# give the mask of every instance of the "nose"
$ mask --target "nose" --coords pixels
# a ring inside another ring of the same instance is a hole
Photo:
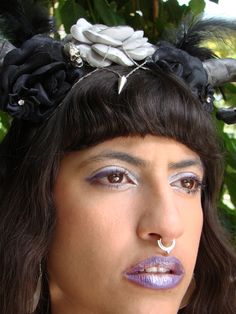
[[[177,240],[182,235],[184,231],[184,227],[183,222],[181,215],[181,208],[178,208],[178,205],[176,201],[175,196],[169,187],[165,188],[159,189],[149,191],[146,195],[143,196],[143,200],[148,199],[148,202],[143,201],[141,206],[142,206],[141,212],[138,223],[137,228],[137,234],[140,239],[147,241],[151,241],[156,243],[157,240],[161,238],[163,244],[167,246],[172,243],[173,239]]]

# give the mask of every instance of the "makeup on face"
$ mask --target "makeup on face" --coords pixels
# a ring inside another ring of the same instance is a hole
[[[131,282],[143,287],[156,290],[171,289],[177,286],[181,281],[184,275],[184,269],[181,263],[178,259],[174,257],[157,256],[153,256],[138,263],[126,271],[124,273],[124,277]]]
[[[84,313],[88,307],[91,313],[117,313],[117,309],[122,313],[154,313],[161,305],[162,313],[177,313],[179,306],[191,280],[196,261],[202,226],[201,190],[204,185],[204,168],[198,155],[183,145],[174,141],[152,136],[142,137],[116,138],[79,152],[68,153],[62,161],[54,191],[55,205],[57,209],[57,225],[55,230],[48,261],[48,268],[50,275],[50,291],[54,312]],[[175,239],[177,244],[169,256],[156,244],[159,238],[163,239],[163,244],[168,246]],[[63,299],[58,302],[58,290]],[[67,300],[72,300],[69,310]]]
[[[131,187],[136,187],[140,183],[140,179],[138,175],[133,173],[129,170],[123,167],[116,165],[112,165],[110,166],[106,166],[99,169],[94,172],[86,178],[86,181],[93,185],[111,189],[125,190]],[[168,181],[169,185],[175,190],[183,193],[190,194],[194,194],[198,192],[204,188],[203,180],[200,176],[193,172],[185,171],[180,171],[169,176]]]
[[[86,179],[90,184],[95,185],[106,187],[112,189],[118,189],[123,190],[131,187],[132,186],[137,186],[138,184],[138,180],[135,174],[128,170],[123,167],[117,166],[118,165],[113,165],[111,166],[107,166],[97,170],[88,177]]]

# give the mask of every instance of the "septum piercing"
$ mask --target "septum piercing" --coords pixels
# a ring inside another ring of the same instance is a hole
[[[161,237],[158,241],[157,239],[157,243],[160,249],[163,249],[161,250],[165,251],[166,254],[169,254],[173,249],[175,247],[176,241],[175,239],[172,240],[172,244],[169,246],[164,246],[162,242],[162,241]]]

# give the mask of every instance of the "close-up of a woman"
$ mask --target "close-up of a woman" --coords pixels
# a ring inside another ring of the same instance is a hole
[[[100,24],[94,25],[80,18],[64,41],[59,41],[33,31],[17,46],[5,40],[1,45],[0,92],[0,108],[12,117],[11,125],[0,147],[0,314],[203,314],[233,314],[236,310],[236,253],[217,217],[217,202],[222,184],[223,172],[223,152],[214,122],[213,103],[214,82],[231,81],[231,77],[220,77],[215,69],[224,66],[224,60],[212,59],[212,51],[200,47],[201,41],[212,32],[217,23],[197,21],[176,43],[160,42],[154,45],[148,42],[141,31],[135,31],[129,26],[108,27]],[[24,23],[22,23],[22,39],[24,34]],[[229,117],[236,120],[235,112]],[[225,22],[222,27],[231,27]]]

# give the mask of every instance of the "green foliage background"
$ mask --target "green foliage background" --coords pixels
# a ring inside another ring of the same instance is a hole
[[[163,37],[166,28],[172,27],[178,24],[183,17],[190,12],[194,15],[200,14],[204,11],[205,5],[205,0],[191,0],[188,5],[179,5],[177,0],[169,0],[165,1],[159,0],[113,0],[111,1],[105,0],[37,0],[44,4],[55,18],[56,26],[58,30],[58,36],[66,32],[68,33],[72,24],[76,22],[78,18],[83,17],[93,23],[102,23],[108,25],[112,25],[127,24],[136,29],[143,29],[151,42],[155,43],[159,37]],[[233,240],[236,245],[236,126],[226,127],[223,123],[216,121],[219,132],[223,140],[225,149],[225,176],[219,203],[219,212],[223,223],[231,233]],[[215,106],[236,106],[236,86],[233,84],[228,84],[224,90],[226,101],[219,99]],[[10,123],[10,117],[6,114],[0,111],[0,142],[8,130]],[[221,56],[228,57],[226,56],[236,57],[236,46],[232,46],[229,50],[230,45],[224,45],[214,47]],[[205,43],[211,45],[216,45],[216,43]],[[211,0],[216,3],[219,0]]]

